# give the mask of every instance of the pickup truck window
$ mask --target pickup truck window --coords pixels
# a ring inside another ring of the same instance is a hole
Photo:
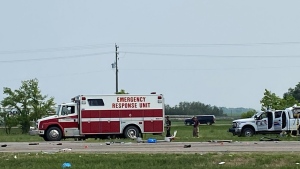
[[[280,118],[282,113],[282,111],[279,111],[275,112],[275,118]]]

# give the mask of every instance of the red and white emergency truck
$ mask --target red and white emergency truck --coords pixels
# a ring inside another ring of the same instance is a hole
[[[37,123],[38,134],[47,141],[58,141],[65,138],[100,138],[104,136],[120,135],[126,138],[135,138],[139,136],[143,133],[160,134],[164,132],[165,115],[164,108],[164,98],[162,94],[157,94],[154,92],[147,95],[120,94],[108,95],[79,95],[71,99],[72,102],[58,105],[57,110],[55,115],[39,119]]]

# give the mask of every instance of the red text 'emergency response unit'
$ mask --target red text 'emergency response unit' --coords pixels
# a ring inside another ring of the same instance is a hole
[[[146,102],[146,97],[117,97],[116,102],[117,103],[112,103],[112,108],[149,108],[150,106],[150,102]]]

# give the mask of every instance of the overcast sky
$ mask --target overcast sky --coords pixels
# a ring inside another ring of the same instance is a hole
[[[75,0],[69,1],[55,0],[49,1],[32,0],[28,1],[0,1],[0,8],[0,88],[7,87],[18,89],[22,80],[38,78],[40,88],[43,94],[55,97],[55,103],[69,102],[72,97],[81,94],[111,94],[115,92],[115,70],[111,65],[115,60],[115,42],[118,46],[119,58],[118,62],[119,70],[119,89],[123,89],[132,94],[148,94],[153,91],[164,94],[166,103],[173,106],[181,101],[199,101],[206,104],[229,107],[243,107],[260,109],[260,101],[263,96],[264,89],[268,89],[280,96],[290,88],[295,86],[300,80],[299,76],[300,66],[300,23],[299,0],[282,1],[278,0],[251,0],[246,1],[236,0],[163,0],[140,1],[136,0],[124,1],[105,1],[95,0],[81,1]],[[1,91],[0,100],[5,97]]]

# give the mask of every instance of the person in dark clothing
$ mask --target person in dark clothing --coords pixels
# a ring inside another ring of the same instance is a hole
[[[169,116],[166,116],[166,131],[167,129],[166,137],[171,137],[170,131],[171,127],[171,121],[169,120]]]
[[[194,121],[193,128],[193,137],[195,137],[199,138],[199,122],[196,117],[193,117],[193,123]]]

